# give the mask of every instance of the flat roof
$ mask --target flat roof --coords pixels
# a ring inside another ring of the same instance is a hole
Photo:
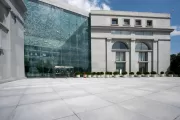
[[[165,19],[169,18],[170,20],[170,14],[166,13],[159,13],[145,12],[141,12],[127,11],[120,11],[106,10],[91,10],[91,15],[98,15],[113,16],[123,16],[138,17],[143,17],[158,18],[167,18]]]
[[[84,16],[89,17],[89,13],[84,10],[78,8],[71,5],[65,3],[60,0],[39,0],[39,1],[52,5],[66,10],[69,11],[79,14]]]

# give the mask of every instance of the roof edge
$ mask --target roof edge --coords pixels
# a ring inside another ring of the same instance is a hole
[[[89,13],[84,10],[78,8],[68,4],[60,2],[61,1],[53,0],[39,0],[39,1],[52,5],[66,10],[69,11],[79,14],[84,16],[89,17]]]
[[[170,19],[170,14],[168,13],[160,13],[146,12],[142,12],[128,11],[120,11],[106,10],[91,10],[91,15],[99,15],[114,16],[125,16],[140,17],[145,17],[160,18],[164,18],[168,19],[166,18]]]

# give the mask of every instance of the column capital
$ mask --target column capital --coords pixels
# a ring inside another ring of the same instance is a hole
[[[137,39],[133,38],[132,37],[131,41],[135,41]]]
[[[107,38],[106,37],[107,41],[111,41],[113,39],[111,38]]]
[[[159,39],[154,39],[154,42],[157,42],[158,40]]]

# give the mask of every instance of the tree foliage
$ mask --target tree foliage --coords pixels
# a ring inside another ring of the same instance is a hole
[[[180,53],[176,54],[172,54],[171,57],[170,71],[171,71],[176,74],[180,74]]]

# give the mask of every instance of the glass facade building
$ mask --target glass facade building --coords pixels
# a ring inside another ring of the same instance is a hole
[[[90,24],[89,17],[78,14],[58,7],[45,3],[35,0],[26,0],[25,2],[27,10],[25,17],[25,58],[25,71],[27,77],[50,77],[57,73],[62,75],[68,73],[72,76],[75,72],[79,71],[82,72],[86,72],[91,71],[91,62],[90,29]],[[59,66],[60,69],[54,70],[55,66]]]

